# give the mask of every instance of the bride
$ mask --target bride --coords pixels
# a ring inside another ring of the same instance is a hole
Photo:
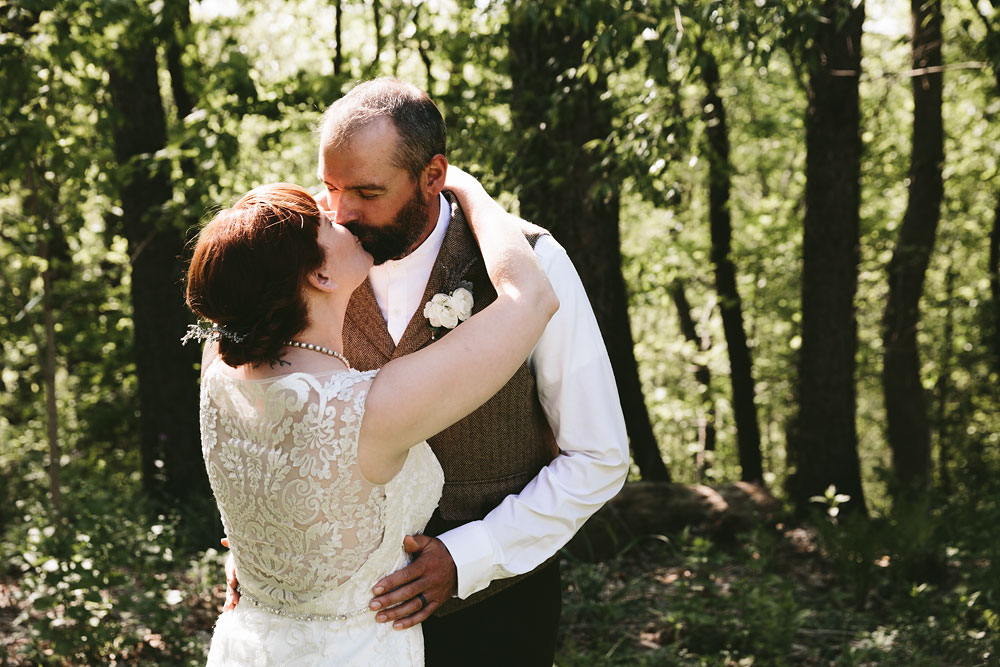
[[[200,233],[188,273],[187,302],[195,314],[211,323],[218,343],[205,346],[200,407],[203,456],[240,577],[241,603],[218,618],[208,659],[208,665],[422,665],[423,645],[420,627],[400,630],[376,622],[368,607],[373,583],[404,565],[403,537],[422,530],[438,502],[444,476],[425,439],[471,413],[506,383],[530,352],[559,303],[533,253],[514,222],[471,177],[451,167],[447,187],[456,193],[477,239],[498,299],[421,351],[393,360],[377,371],[357,372],[343,355],[342,327],[350,295],[364,280],[373,260],[349,231],[326,218],[306,190],[284,183],[259,187],[216,216]]]

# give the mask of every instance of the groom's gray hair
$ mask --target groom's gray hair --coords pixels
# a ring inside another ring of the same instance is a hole
[[[413,179],[417,178],[435,154],[446,155],[446,132],[443,118],[438,108],[426,93],[415,86],[391,77],[380,77],[360,84],[330,106],[323,114],[319,130],[321,150],[325,152],[345,145],[358,131],[380,118],[387,117],[393,122],[399,134],[394,156],[394,164],[408,171]]]

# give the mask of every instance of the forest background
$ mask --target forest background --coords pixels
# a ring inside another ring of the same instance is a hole
[[[564,615],[558,665],[1000,665],[1000,391],[1000,0],[753,0],[351,1],[19,0],[0,2],[0,321],[4,333],[0,404],[0,664],[201,664],[221,594],[220,524],[206,484],[197,433],[197,350],[178,343],[192,318],[181,301],[185,255],[201,223],[252,186],[281,179],[316,188],[314,127],[322,110],[358,80],[391,73],[428,90],[447,119],[450,161],[475,174],[508,208],[553,230],[581,272],[608,344],[626,414],[634,467],[616,517],[594,520],[594,541],[564,553]],[[735,521],[725,499],[758,499],[757,512]]]

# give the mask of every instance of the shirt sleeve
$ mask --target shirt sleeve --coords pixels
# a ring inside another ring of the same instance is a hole
[[[482,520],[466,523],[439,536],[455,561],[458,575],[458,596],[464,598],[487,587],[491,581],[529,572],[561,549],[589,517],[622,488],[630,465],[625,423],[609,358],[589,301],[578,274],[564,249],[551,236],[542,236],[534,249],[560,300],[560,307],[546,328],[528,360],[536,379],[540,401],[561,452],[519,493],[508,496]]]

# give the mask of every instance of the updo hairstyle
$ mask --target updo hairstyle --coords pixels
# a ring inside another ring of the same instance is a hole
[[[298,185],[278,183],[258,187],[245,194],[233,207],[219,212],[200,232],[188,271],[186,297],[187,305],[195,314],[224,328],[228,335],[219,338],[219,351],[224,362],[233,368],[249,363],[254,366],[278,361],[282,347],[308,325],[307,307],[302,292],[309,273],[321,266],[325,255],[317,240],[321,214],[312,196]]]

